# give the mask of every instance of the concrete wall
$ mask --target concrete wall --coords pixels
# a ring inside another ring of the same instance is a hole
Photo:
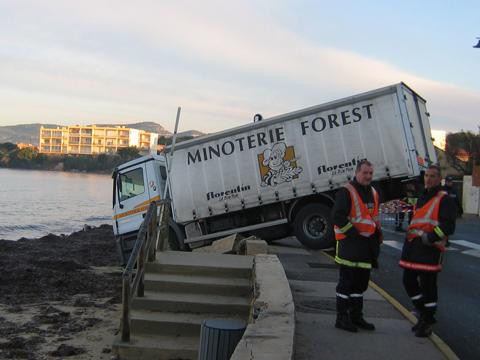
[[[479,215],[480,209],[480,188],[472,185],[472,176],[464,176],[463,187],[463,195],[462,202],[464,213],[469,214],[474,214]]]

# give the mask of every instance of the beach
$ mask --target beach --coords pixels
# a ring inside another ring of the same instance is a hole
[[[112,359],[111,344],[119,330],[120,320],[121,286],[121,268],[111,225],[102,225],[66,235],[49,235],[35,239],[20,239],[16,241],[0,240],[0,358],[5,359],[85,359]]]

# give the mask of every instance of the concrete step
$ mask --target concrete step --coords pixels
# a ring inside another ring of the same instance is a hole
[[[240,297],[230,296],[185,293],[165,292],[157,292],[145,291],[145,297],[135,297],[132,301],[132,308],[136,310],[162,311],[169,312],[209,313],[222,314],[236,314],[240,316],[247,316],[250,308],[250,299]]]
[[[119,340],[115,341],[112,347],[115,354],[118,354],[121,359],[136,360],[170,360],[174,359],[191,360],[197,360],[198,356],[199,342],[199,336],[169,336],[161,335],[157,336],[147,335],[136,335],[131,337],[131,340],[128,344]]]
[[[134,310],[131,314],[131,332],[137,334],[151,334],[177,336],[200,336],[200,330],[202,322],[209,319],[233,319],[246,321],[247,317],[241,318],[231,314],[201,314],[170,312],[156,312],[141,310]]]
[[[253,266],[253,256],[246,256],[223,254],[207,254],[169,251],[167,252],[161,252],[157,253],[155,262],[146,264],[146,271],[160,273],[174,273],[202,275],[213,275],[225,277],[240,277],[247,278],[251,277]]]
[[[157,273],[146,273],[144,279],[145,291],[160,291],[185,293],[185,292],[223,295],[246,296],[252,293],[253,289],[252,283],[249,279],[241,278],[227,278],[219,276],[195,276],[183,274],[173,274],[167,273],[163,274]]]

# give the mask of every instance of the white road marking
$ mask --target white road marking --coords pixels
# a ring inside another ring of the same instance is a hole
[[[473,250],[466,250],[461,253],[469,255],[480,258],[480,252],[479,250],[475,250],[471,249]]]
[[[477,244],[469,241],[463,240],[448,240],[452,243],[466,247],[471,249],[478,250],[480,251],[480,244]]]
[[[403,242],[401,242],[393,240],[385,240],[382,242],[386,245],[396,249],[401,250],[403,249]],[[457,251],[461,249],[454,247],[451,246],[445,249],[447,249],[447,251]]]
[[[383,243],[384,244],[388,246],[392,247],[399,250],[402,250],[403,246],[403,243],[393,240],[384,240]]]

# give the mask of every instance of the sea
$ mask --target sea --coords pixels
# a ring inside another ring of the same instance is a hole
[[[9,240],[17,240],[21,238],[37,238],[49,234],[69,234],[83,229],[85,224],[92,226],[98,226],[102,224],[112,224],[112,178],[108,175],[52,171],[22,170],[0,168],[0,239]]]

